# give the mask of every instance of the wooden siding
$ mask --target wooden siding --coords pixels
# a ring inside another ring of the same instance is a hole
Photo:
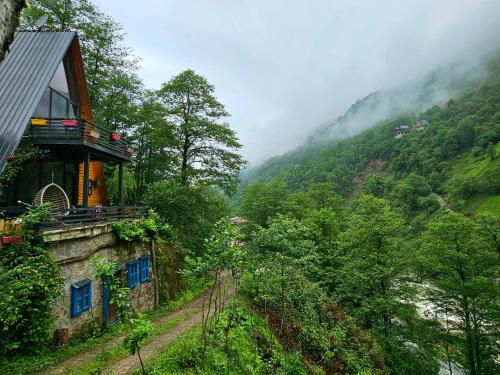
[[[106,206],[109,204],[103,170],[102,162],[96,161],[91,161],[89,167],[89,181],[92,185],[92,194],[89,195],[88,201],[88,205],[91,206],[101,205]],[[81,205],[83,204],[83,184],[84,166],[82,162],[79,167],[78,199],[78,204]]]

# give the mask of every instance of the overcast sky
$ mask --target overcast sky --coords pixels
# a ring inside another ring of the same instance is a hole
[[[500,0],[175,0],[93,0],[102,10],[124,26],[126,42],[142,59],[141,76],[148,88],[156,88],[176,74],[190,68],[203,75],[215,86],[217,96],[231,114],[230,124],[238,133],[245,157],[253,163],[283,152],[300,143],[314,128],[341,115],[355,100],[376,90],[390,87],[417,78],[431,69],[470,55],[490,50],[500,43]]]

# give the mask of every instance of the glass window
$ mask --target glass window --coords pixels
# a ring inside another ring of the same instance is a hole
[[[81,281],[72,285],[72,292],[71,299],[72,297],[71,310],[71,315],[74,316],[78,315],[84,311],[88,310],[92,304],[92,283],[90,279],[85,279]]]
[[[48,87],[34,112],[33,117],[37,118],[39,117],[44,118],[48,118],[49,116],[50,96],[50,90]]]

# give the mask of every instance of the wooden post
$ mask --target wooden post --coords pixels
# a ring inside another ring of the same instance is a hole
[[[123,183],[123,161],[120,160],[118,165],[119,169],[119,173],[118,190],[118,200],[119,206],[123,207],[124,205]]]
[[[88,207],[89,189],[89,173],[90,157],[90,153],[86,152],[84,160],[84,166],[83,187],[83,198],[82,205],[85,209],[86,208]]]

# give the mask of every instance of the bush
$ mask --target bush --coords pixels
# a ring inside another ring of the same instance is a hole
[[[474,146],[471,151],[473,156],[476,157],[482,156],[484,153],[485,152],[483,148],[479,146]]]
[[[151,210],[148,217],[134,221],[129,221],[123,220],[112,224],[113,230],[116,235],[121,241],[130,242],[138,241],[139,242],[147,242],[152,239],[162,239],[168,241],[173,241],[175,237],[172,227],[163,221],[157,213],[153,210]]]
[[[52,327],[52,303],[60,295],[62,280],[59,266],[49,255],[42,240],[38,238],[27,238],[24,243],[17,245],[10,245],[0,252],[0,356],[18,351],[29,351],[36,350],[40,345],[48,340]]]

